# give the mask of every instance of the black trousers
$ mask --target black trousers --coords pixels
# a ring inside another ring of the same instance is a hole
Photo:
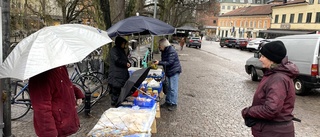
[[[110,92],[111,101],[111,105],[115,105],[117,102],[121,91],[121,87],[115,87],[111,85],[109,85],[111,89]]]

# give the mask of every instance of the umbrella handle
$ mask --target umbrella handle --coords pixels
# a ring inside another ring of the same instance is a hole
[[[147,93],[140,89],[134,86],[134,88],[135,88],[142,93],[147,96],[155,100],[157,99],[153,97],[147,94]]]

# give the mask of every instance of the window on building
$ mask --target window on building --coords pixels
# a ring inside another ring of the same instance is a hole
[[[236,2],[236,0],[233,0],[233,2]]]
[[[250,22],[250,28],[254,27],[253,26],[253,22],[251,20]]]
[[[303,13],[299,13],[298,16],[298,23],[302,23]]]
[[[216,20],[213,20],[213,24],[216,24]]]
[[[237,9],[236,8],[236,6],[233,6],[233,10]]]
[[[240,3],[244,3],[244,0],[240,0]]]
[[[290,23],[294,23],[294,14],[290,14]]]
[[[267,28],[267,21],[264,21],[264,28]]]
[[[309,0],[309,4],[313,5],[314,4],[314,0]]]
[[[230,10],[230,6],[227,6],[227,10]]]
[[[224,4],[221,8],[221,9],[225,9],[225,8]]]
[[[307,13],[306,23],[311,23],[312,13]]]
[[[253,3],[252,0],[248,0],[248,3]]]
[[[278,23],[278,21],[279,15],[275,15],[275,19],[274,23]]]
[[[245,22],[245,27],[248,27],[248,21]]]
[[[316,18],[315,22],[318,23],[320,23],[320,12],[317,12],[316,14]],[[320,1],[320,0],[319,0],[319,1]]]
[[[256,21],[253,22],[253,27],[256,28],[257,26],[256,25]]]
[[[285,23],[286,19],[286,14],[284,14],[282,15],[282,19],[281,23]]]
[[[262,21],[258,21],[258,28],[262,28]]]

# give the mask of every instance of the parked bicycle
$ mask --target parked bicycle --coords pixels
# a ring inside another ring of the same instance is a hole
[[[23,117],[28,113],[31,108],[31,102],[29,93],[28,88],[28,83],[26,83],[22,81],[13,81],[11,84],[13,91],[11,91],[11,118],[12,120],[16,120]]]

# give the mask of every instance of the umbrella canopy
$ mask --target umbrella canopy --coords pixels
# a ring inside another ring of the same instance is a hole
[[[78,24],[64,24],[64,25],[45,27],[27,37],[17,44],[13,50],[8,56],[3,63],[0,68],[0,78],[14,78],[22,80],[25,80],[31,77],[56,67],[72,63],[81,61],[89,54],[93,51],[101,46],[106,44],[112,42],[106,31],[103,31],[96,28],[84,25]]]
[[[127,35],[135,34],[146,35],[167,35],[172,34],[175,32],[175,28],[168,24],[155,18],[140,16],[133,16],[120,21],[109,28],[107,31],[110,37],[120,36]]]
[[[131,91],[135,91],[141,84],[146,78],[150,70],[150,67],[146,68],[144,68],[134,71],[127,81],[126,81],[125,85],[121,88],[121,92],[117,102],[116,106],[118,106],[124,101],[126,97],[130,95]]]

